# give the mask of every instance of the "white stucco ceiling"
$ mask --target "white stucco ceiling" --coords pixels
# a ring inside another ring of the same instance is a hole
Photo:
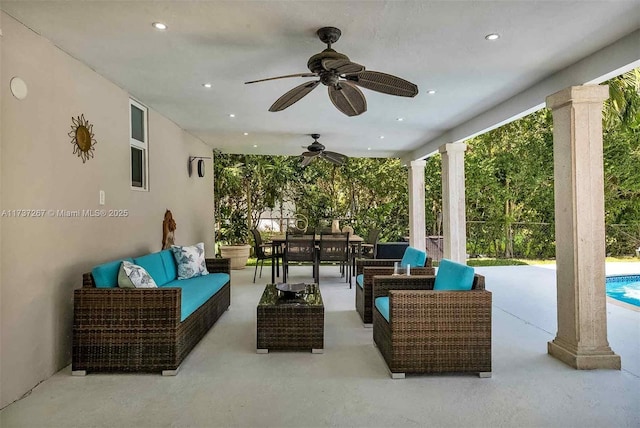
[[[311,140],[308,134],[319,133],[327,149],[353,156],[423,156],[451,136],[470,134],[491,125],[486,119],[473,128],[475,117],[492,117],[489,113],[502,106],[495,123],[543,101],[546,94],[535,94],[529,106],[509,101],[582,60],[637,31],[640,26],[640,1],[187,1],[1,1],[0,8],[182,127],[223,152],[272,154],[299,154]],[[416,98],[400,98],[364,90],[369,110],[361,116],[348,118],[334,108],[323,85],[285,111],[274,113],[267,111],[272,103],[285,92],[309,79],[295,78],[245,85],[245,81],[306,71],[307,59],[325,48],[314,33],[322,26],[340,27],[343,37],[332,47],[370,69],[400,76],[417,84],[421,91]],[[622,65],[600,59],[598,73],[606,73]],[[168,30],[161,33],[150,26],[155,20],[168,24]],[[495,42],[486,41],[484,35],[495,32],[502,36]],[[210,90],[201,87],[206,81],[214,85]],[[437,89],[436,95],[427,95],[427,89]],[[628,62],[629,54],[618,60]]]

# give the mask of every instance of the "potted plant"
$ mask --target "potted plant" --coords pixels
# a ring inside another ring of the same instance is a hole
[[[218,235],[217,239],[220,243],[219,249],[222,257],[231,259],[231,269],[244,269],[247,263],[250,253],[251,246],[247,244],[249,231],[246,217],[242,215],[239,211],[231,212],[231,217],[223,221],[218,229]]]

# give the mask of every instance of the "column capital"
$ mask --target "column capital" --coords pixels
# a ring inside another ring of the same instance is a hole
[[[546,99],[546,107],[552,110],[556,109],[570,103],[601,103],[609,97],[609,90],[608,85],[585,85],[581,86],[572,86],[550,95]]]
[[[460,152],[465,152],[467,147],[466,143],[447,143],[439,147],[439,153]]]
[[[426,161],[424,160],[414,160],[409,163],[409,167],[412,168],[424,168],[426,165]]]

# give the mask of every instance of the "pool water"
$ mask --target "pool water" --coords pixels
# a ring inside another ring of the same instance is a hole
[[[626,275],[606,276],[606,293],[609,297],[640,307],[640,274],[635,275]]]

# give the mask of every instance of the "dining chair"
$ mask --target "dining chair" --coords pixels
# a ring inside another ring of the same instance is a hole
[[[318,258],[314,234],[309,234],[293,233],[287,232],[284,252],[283,267],[283,280],[286,282],[290,262],[311,262],[313,265],[313,277],[316,282],[318,281]]]
[[[367,258],[376,258],[376,252],[380,231],[377,229],[370,229],[367,237],[365,241],[360,245],[361,249],[361,253],[360,256]]]
[[[283,258],[282,252],[272,252],[272,245],[263,243],[262,238],[259,231],[255,228],[251,230],[254,240],[254,252],[256,259],[256,265],[254,271],[254,275],[253,282],[255,283],[258,265],[260,262],[260,278],[261,278],[264,260],[271,260],[272,263],[276,263],[277,275],[279,277],[279,260]]]
[[[320,233],[319,250],[318,256],[319,262],[327,261],[332,262],[338,262],[340,265],[341,274],[347,278],[345,282],[349,282],[350,289],[352,285],[350,268],[351,266],[349,236],[349,232],[341,232],[337,233]]]

